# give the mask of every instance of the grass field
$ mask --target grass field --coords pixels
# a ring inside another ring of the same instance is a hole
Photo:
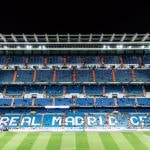
[[[4,133],[0,133],[0,150],[150,150],[150,132],[98,132],[100,133],[92,132],[80,132],[78,133],[70,132],[60,133],[62,132],[56,133],[46,132],[24,133],[20,133],[2,132]]]

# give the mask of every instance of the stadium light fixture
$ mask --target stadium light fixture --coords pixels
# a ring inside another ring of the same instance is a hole
[[[142,48],[142,49],[146,47],[144,45],[140,47]]]
[[[4,49],[7,49],[9,47],[5,46],[4,45]]]
[[[31,49],[33,47],[31,45],[27,45],[26,47],[27,49]]]
[[[106,49],[106,45],[103,45],[103,49]]]
[[[103,45],[103,49],[110,49],[110,46],[108,45]]]
[[[117,49],[122,49],[123,47],[123,45],[117,45]]]
[[[42,49],[42,46],[37,47],[40,49]]]
[[[42,48],[45,49],[46,49],[45,45],[43,45]]]
[[[108,49],[110,49],[110,46],[108,46]]]

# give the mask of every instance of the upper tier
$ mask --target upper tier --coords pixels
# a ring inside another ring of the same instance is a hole
[[[96,68],[91,69],[85,68],[87,69],[60,69],[60,70],[56,68],[52,69],[45,69],[37,70],[36,67],[33,71],[33,69],[13,70],[5,69],[7,70],[0,70],[0,82],[1,84],[20,83],[18,84],[31,83],[52,83],[56,84],[60,83],[64,84],[81,83],[89,84],[90,83],[150,83],[150,69],[133,69],[135,68],[128,69],[124,69],[116,68],[118,69],[113,68],[107,69],[94,69]]]
[[[43,65],[61,65],[65,66],[70,65],[92,65],[116,64],[118,64],[122,65],[127,64],[143,66],[146,64],[149,64],[150,66],[150,55],[97,55],[93,56],[81,55],[76,56],[74,55],[63,55],[65,56],[59,55],[52,55],[40,56],[42,55],[32,56],[23,55],[19,56],[8,56],[2,55],[4,56],[0,56],[0,64],[3,65]]]

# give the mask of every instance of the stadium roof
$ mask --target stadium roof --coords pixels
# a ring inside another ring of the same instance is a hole
[[[75,34],[77,35],[69,34],[64,35],[59,34],[53,35],[45,34],[41,35],[37,34],[21,34],[17,35],[13,34],[6,35],[4,34],[0,34],[0,43],[21,43],[34,43],[38,42],[45,43],[52,43],[69,42],[103,42],[101,43],[110,42],[108,43],[115,42],[136,42],[150,42],[150,35],[149,33],[143,34],[136,34],[138,33],[132,34],[125,34],[127,33],[121,34],[105,34],[101,33],[103,34]]]
[[[31,35],[26,34],[14,35],[16,34],[3,35],[5,34],[0,34],[0,50],[3,51],[9,51],[13,50],[14,51],[18,50],[17,51],[21,50],[22,51],[26,50],[30,51],[34,50],[35,51],[53,51],[51,50],[58,51],[60,50],[65,51],[78,51],[82,50],[89,51],[105,51],[110,50],[108,51],[115,50],[119,51],[122,50],[135,50],[146,50],[150,51],[150,35],[149,33],[145,34],[136,34],[138,33],[132,34],[128,34],[124,33],[125,34],[74,34],[58,34],[54,35],[44,34],[43,35],[37,34],[29,34]]]

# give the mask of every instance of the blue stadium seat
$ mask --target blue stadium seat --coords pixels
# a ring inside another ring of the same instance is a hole
[[[112,82],[112,80],[111,69],[104,69],[106,70],[102,69],[100,70],[96,70],[96,81],[99,82]]]
[[[81,86],[73,86],[69,85],[68,87],[67,85],[67,94],[76,93],[83,94],[83,87]]]
[[[14,102],[13,106],[20,107],[25,107],[32,106],[32,99],[28,98],[16,98],[15,100],[14,98]]]
[[[135,106],[135,99],[133,98],[117,98],[118,106]]]
[[[150,106],[150,98],[138,98],[138,104],[141,105],[146,106]]]
[[[76,70],[76,77],[77,77],[76,81],[79,82],[92,82],[93,81],[92,74],[92,70]]]
[[[63,95],[63,86],[46,86],[46,94],[51,95]]]
[[[37,70],[36,78],[36,82],[52,82],[53,80],[53,70]],[[33,79],[33,76],[30,78]]]
[[[72,71],[70,70],[57,70],[56,73],[56,82],[72,82]]]
[[[52,99],[50,98],[51,99],[45,98],[36,98],[34,102],[34,106],[48,106],[52,105]]]
[[[96,106],[114,106],[114,99],[112,98],[96,98]]]
[[[17,74],[16,82],[33,82],[33,70],[19,70],[18,69]]]
[[[0,106],[11,106],[12,99],[2,98],[0,100]]]
[[[13,78],[13,75],[14,71],[12,70],[0,70],[0,82],[8,82],[8,83],[12,82]]]
[[[76,105],[79,106],[94,106],[94,99],[92,98],[77,98],[76,101]]]
[[[85,90],[87,95],[92,95],[90,96],[95,95],[103,95],[103,91],[102,86],[96,86],[92,85],[94,86],[91,85],[89,86],[85,86]]]

